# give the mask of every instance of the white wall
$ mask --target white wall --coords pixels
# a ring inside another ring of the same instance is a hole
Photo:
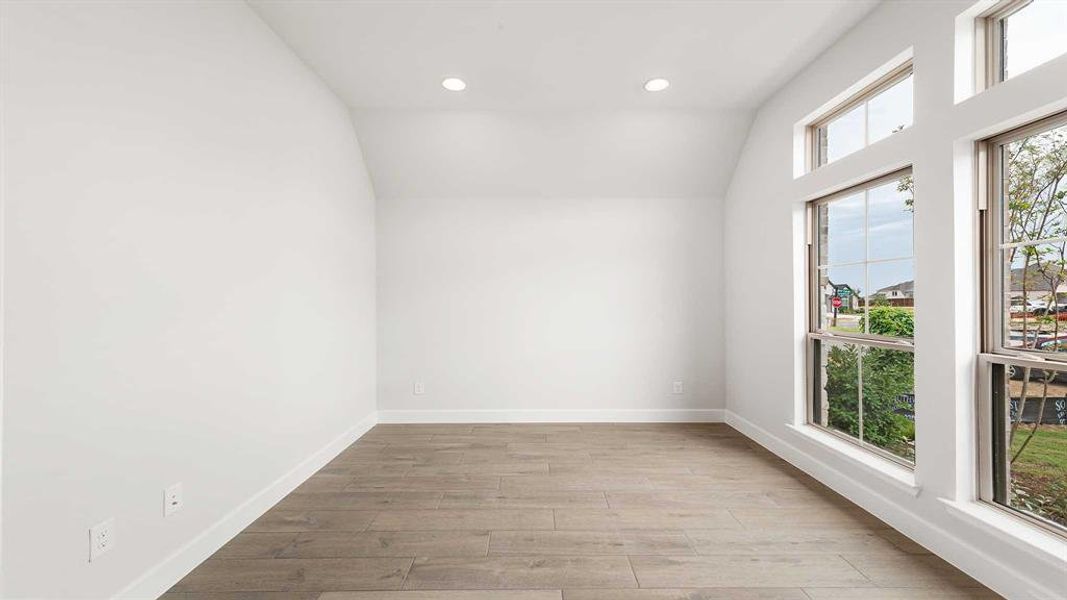
[[[750,118],[746,113],[624,111],[620,112],[358,111],[355,121],[378,192],[379,401],[383,419],[523,420],[528,419],[709,418],[722,408],[722,309],[717,284],[721,279],[721,195]],[[684,381],[685,393],[672,394],[674,380]],[[416,380],[425,384],[423,396],[411,393]]]
[[[973,161],[974,140],[1067,106],[1067,57],[1063,57],[958,104],[954,103],[956,19],[972,2],[886,2],[763,106],[756,118],[729,190],[725,215],[726,390],[731,422],[1010,598],[1061,597],[1067,547],[1011,520],[998,520],[974,502],[974,431],[976,324],[975,207]],[[906,164],[914,164],[915,188],[916,300],[917,488],[910,489],[788,427],[802,420],[804,396],[804,201]],[[915,77],[915,125],[906,131],[808,175],[793,179],[795,125],[817,108],[906,49],[913,48]],[[747,300],[754,296],[778,298],[778,310]],[[969,20],[960,27],[962,33],[973,31]]]
[[[347,110],[242,2],[4,3],[2,31],[4,198],[3,567],[8,598],[108,598],[367,417],[375,410],[374,202]],[[88,565],[88,526],[113,515],[117,520],[117,546],[97,562]],[[185,482],[185,510],[164,521],[162,495],[166,484]],[[199,539],[187,562],[219,540]]]

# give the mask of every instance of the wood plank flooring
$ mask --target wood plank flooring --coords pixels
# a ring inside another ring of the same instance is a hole
[[[999,597],[961,572],[728,427],[720,424],[480,424],[472,425],[378,425],[179,582],[163,598],[167,600],[861,600],[983,599]]]

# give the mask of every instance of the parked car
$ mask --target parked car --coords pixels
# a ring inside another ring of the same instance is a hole
[[[1038,300],[1027,300],[1024,304],[1021,299],[1019,300],[1014,300],[1010,306],[1009,311],[1011,315],[1037,314],[1037,311],[1047,311],[1048,307],[1048,303],[1046,301]]]
[[[1039,338],[1036,345],[1036,349],[1046,352],[1067,352],[1067,335],[1060,335],[1060,336],[1044,338]]]
[[[1032,311],[1034,315],[1041,316],[1057,316],[1058,319],[1062,319],[1067,318],[1067,304],[1053,304],[1041,308],[1037,308]]]

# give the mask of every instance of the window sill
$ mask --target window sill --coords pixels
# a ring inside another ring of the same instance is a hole
[[[846,441],[840,439],[813,426],[805,424],[801,425],[787,424],[788,428],[801,437],[809,441],[829,449],[853,462],[882,481],[913,497],[917,497],[922,488],[916,481],[914,472],[889,460],[882,458]]]
[[[954,517],[968,524],[994,536],[1005,543],[1035,558],[1062,568],[1067,560],[1067,540],[1029,523],[1002,510],[979,501],[956,501],[940,498],[948,513]]]

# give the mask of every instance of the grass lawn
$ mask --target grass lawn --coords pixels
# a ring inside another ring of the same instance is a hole
[[[1067,526],[1067,426],[1045,425],[1039,427],[1033,438],[1011,468],[1013,493],[1012,503],[1017,507],[1034,512],[1046,518]],[[1012,456],[1016,453],[1028,436],[1030,426],[1022,424],[1016,434],[1012,446]]]

